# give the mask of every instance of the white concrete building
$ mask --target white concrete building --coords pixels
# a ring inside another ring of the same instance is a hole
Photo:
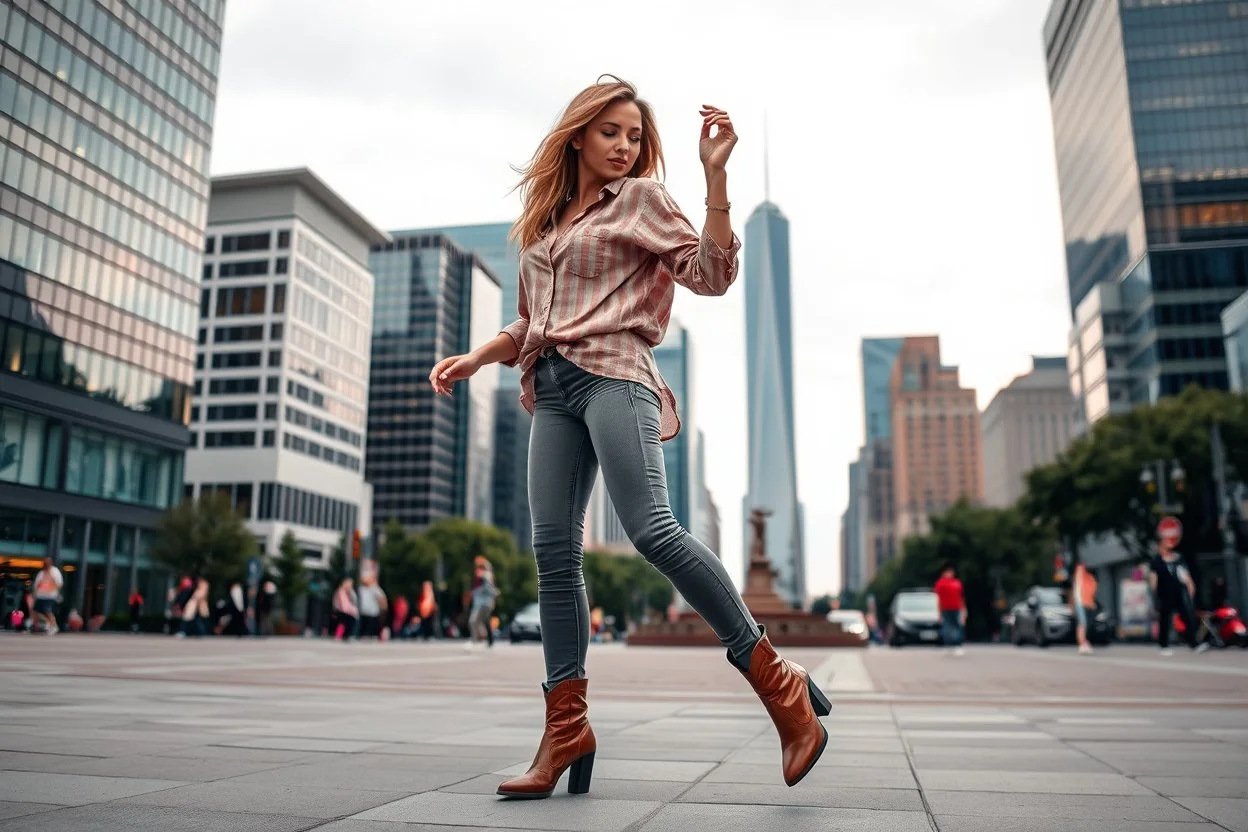
[[[1067,447],[1075,434],[1079,413],[1079,402],[1072,396],[1065,357],[1048,358],[1033,356],[1033,370],[1018,377],[998,392],[981,416],[985,494],[986,504],[1003,507],[1013,505],[1025,491],[1025,476],[1032,468],[1050,463]]]
[[[275,554],[286,531],[293,532],[312,565],[324,565],[339,538],[358,529],[363,537],[370,537],[372,494],[363,479],[374,280],[368,268],[369,246],[389,239],[306,168],[214,178],[209,206],[191,429],[185,479],[187,496],[213,491],[228,492],[267,554]]]

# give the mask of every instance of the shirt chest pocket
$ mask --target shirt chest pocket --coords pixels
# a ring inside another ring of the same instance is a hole
[[[578,277],[585,279],[598,279],[615,267],[620,257],[619,244],[601,232],[585,230],[576,233],[569,243],[565,255],[568,271]]]

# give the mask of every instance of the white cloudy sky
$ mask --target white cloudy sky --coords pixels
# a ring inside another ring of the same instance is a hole
[[[736,229],[763,197],[762,122],[770,124],[771,196],[791,220],[799,490],[807,508],[807,564],[812,594],[839,584],[839,518],[847,500],[847,467],[863,434],[859,346],[861,337],[939,333],[945,362],[961,366],[963,383],[978,389],[981,407],[1037,354],[1063,354],[1068,317],[1048,101],[1040,30],[1050,0],[727,0],[681,3],[635,0],[630,3],[367,0],[231,0],[227,9],[213,161],[214,174],[307,164],[384,229],[507,220],[518,210],[511,165],[525,162],[570,96],[605,72],[633,80],[657,110],[668,159],[668,187],[696,222],[704,192],[697,155],[698,105],[709,102],[731,112],[741,138],[729,167]],[[698,421],[707,434],[709,481],[723,517],[724,558],[739,581],[742,548],[740,511],[746,476],[743,292],[718,299],[678,295],[676,312],[696,337]]]

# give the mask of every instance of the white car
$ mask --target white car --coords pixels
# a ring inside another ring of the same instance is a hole
[[[828,613],[826,617],[828,621],[839,625],[842,632],[851,635],[855,636],[864,642],[870,638],[865,617],[861,611],[853,610],[833,610]]]

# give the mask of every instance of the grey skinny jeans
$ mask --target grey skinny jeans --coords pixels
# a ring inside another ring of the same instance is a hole
[[[738,665],[746,668],[761,633],[719,558],[678,524],[670,508],[660,436],[660,403],[654,391],[635,382],[592,375],[550,349],[535,364],[535,402],[529,453],[528,484],[538,574],[540,617],[548,687],[566,679],[584,678],[589,634],[589,609],[582,567],[584,522],[587,505],[599,466],[621,522],[637,550],[669,580],[714,631]]]

